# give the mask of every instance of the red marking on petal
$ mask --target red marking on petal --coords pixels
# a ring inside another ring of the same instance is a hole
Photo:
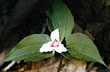
[[[51,43],[50,47],[59,47],[59,44],[57,40],[55,39],[53,43],[52,41],[52,45]]]
[[[52,47],[54,47],[53,43],[51,46]]]
[[[54,42],[58,42],[55,38]]]

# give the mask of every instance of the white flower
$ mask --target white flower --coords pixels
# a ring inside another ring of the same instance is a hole
[[[51,41],[48,42],[43,44],[41,48],[40,47],[40,51],[41,53],[46,52],[55,51],[59,53],[66,52],[68,50],[63,46],[65,45],[61,44],[59,37],[59,29],[57,29],[53,31],[50,36],[51,37]]]

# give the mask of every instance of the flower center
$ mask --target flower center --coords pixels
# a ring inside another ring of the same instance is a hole
[[[59,44],[57,40],[55,39],[53,43],[52,41],[51,47],[59,47]]]

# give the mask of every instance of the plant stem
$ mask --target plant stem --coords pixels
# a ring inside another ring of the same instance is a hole
[[[53,56],[55,54],[55,50],[53,50],[52,52]]]

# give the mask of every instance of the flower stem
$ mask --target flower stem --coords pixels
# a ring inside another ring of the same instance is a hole
[[[52,52],[53,56],[55,54],[55,50],[53,50]]]

